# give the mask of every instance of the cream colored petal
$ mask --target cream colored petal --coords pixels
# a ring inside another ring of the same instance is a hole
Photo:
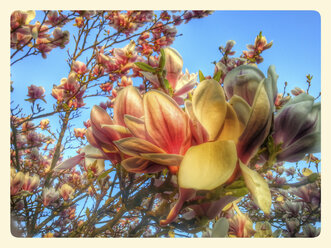
[[[271,203],[271,195],[269,187],[267,183],[262,176],[255,171],[254,171],[249,168],[239,160],[241,171],[245,181],[245,183],[248,189],[252,195],[254,201],[260,208],[264,213],[268,214],[270,213]]]
[[[251,111],[251,107],[249,105],[242,97],[235,95],[233,95],[229,102],[231,104],[235,111],[240,122],[241,122],[245,127],[247,123],[250,116]]]
[[[128,155],[133,156],[140,156],[141,153],[166,153],[162,149],[145,140],[138,138],[134,137],[131,137],[122,139],[119,140],[114,142],[120,151]]]
[[[25,24],[27,25],[28,24],[35,18],[36,14],[34,10],[30,10],[26,11],[27,15],[26,22]]]
[[[226,116],[222,130],[219,137],[218,136],[218,140],[232,140],[236,143],[242,132],[244,128],[244,127],[239,121],[237,117],[237,115],[232,106],[228,103],[227,104],[227,111]]]
[[[235,143],[233,141],[221,140],[222,141],[208,142],[192,147],[187,151],[179,168],[178,178],[179,186],[182,188],[189,188],[197,190],[211,190],[225,183],[232,175],[235,169],[237,161],[237,155]]]
[[[130,131],[135,137],[139,138],[146,139],[145,130],[145,123],[143,119],[141,118],[137,118],[133,116],[127,115],[126,116],[125,114],[124,119],[125,124]]]
[[[156,153],[142,153],[141,156],[142,157],[155,163],[163,165],[172,166],[179,166],[183,158],[183,156],[175,154]]]
[[[205,80],[199,84],[194,92],[192,100],[193,107],[193,111],[196,117],[202,125],[207,131],[209,135],[209,140],[215,140],[219,133],[224,121],[227,107],[224,92],[222,88],[218,82],[212,79],[208,80]]]

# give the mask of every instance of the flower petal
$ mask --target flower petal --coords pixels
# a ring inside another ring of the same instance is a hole
[[[229,72],[226,76],[224,80],[224,89],[228,98],[231,98],[235,94],[245,99],[245,100],[250,106],[253,103],[257,89],[260,83],[265,77],[263,73],[257,67],[250,65],[243,65],[237,67]]]
[[[114,123],[120,125],[125,126],[124,117],[125,113],[139,118],[143,115],[142,98],[138,91],[135,87],[131,86],[127,86],[119,92],[116,98],[114,105]]]
[[[270,213],[271,203],[271,195],[269,187],[267,183],[261,175],[247,167],[247,166],[240,161],[239,160],[241,170],[245,181],[245,183],[248,189],[251,193],[253,197],[254,202],[257,204],[264,213],[268,214]]]
[[[175,154],[157,153],[141,153],[140,156],[155,163],[168,166],[179,166],[183,159],[183,156]]]
[[[233,141],[221,140],[222,141],[209,142],[194,146],[187,151],[179,168],[178,178],[179,186],[183,188],[190,188],[198,190],[211,190],[221,185],[227,181],[233,173],[235,169],[237,160],[237,155],[235,143]]]
[[[193,111],[196,117],[202,125],[207,131],[209,135],[209,140],[215,140],[217,137],[223,124],[225,118],[227,106],[223,89],[216,80],[211,79],[202,81],[195,90],[192,100],[193,107]]]
[[[145,123],[143,119],[139,118],[130,115],[126,115],[125,114],[124,119],[125,124],[130,131],[133,135],[134,136],[138,138],[146,139],[145,130]]]
[[[147,141],[139,138],[133,137],[128,137],[114,142],[118,149],[125,154],[132,156],[140,156],[142,152],[143,153],[166,153],[162,149]]]
[[[246,164],[252,155],[253,156],[258,148],[260,147],[269,133],[271,124],[271,113],[268,96],[264,85],[263,80],[258,87],[252,107],[251,111],[250,116],[245,129],[239,139],[237,147],[238,151],[238,157]]]
[[[195,115],[194,115],[192,102],[190,100],[186,100],[188,101],[185,101],[185,111],[188,115],[190,119],[192,135],[195,142],[195,144],[200,144],[208,141],[208,134],[206,130],[197,119]]]
[[[251,111],[251,107],[250,106],[242,97],[235,95],[233,95],[229,102],[234,109],[240,122],[241,122],[245,127],[249,119]]]
[[[242,132],[244,128],[244,127],[239,121],[237,117],[237,115],[232,106],[228,103],[227,104],[227,111],[223,127],[219,137],[218,136],[218,140],[232,140],[236,143]]]
[[[125,127],[120,125],[110,125],[102,124],[101,127],[105,129],[110,129],[115,131],[121,135],[122,137],[127,136],[131,136],[131,133],[128,128]]]
[[[59,171],[73,168],[75,166],[81,162],[84,159],[85,153],[81,153],[81,154],[75,156],[68,159],[64,161],[54,168],[54,171]]]
[[[116,131],[109,129],[104,129],[100,126],[103,124],[104,125],[113,125],[113,122],[107,111],[102,108],[96,105],[92,107],[90,118],[92,126],[92,131],[95,137],[98,139],[102,140],[102,142],[107,143],[112,142],[110,141],[116,140],[120,138],[120,136]]]
[[[126,159],[122,161],[121,162],[121,166],[123,166],[128,172],[137,173],[155,173],[163,170],[165,167],[160,165],[156,165],[152,163],[148,160],[146,160],[142,158],[137,157],[134,157]]]
[[[179,190],[179,198],[174,206],[169,213],[166,219],[160,221],[160,225],[163,226],[167,225],[173,221],[175,220],[175,219],[178,215],[185,201],[192,199],[196,195],[196,191],[191,189],[187,189],[181,188]]]
[[[310,153],[320,152],[321,150],[321,132],[319,131],[317,132],[311,133],[303,137],[281,151],[281,152],[277,157],[277,161],[281,161],[296,162],[304,158],[305,154]]]
[[[152,142],[159,147],[168,153],[173,154],[184,154],[191,144],[191,132],[187,115],[183,111],[176,103],[176,102],[167,95],[162,92],[154,90],[150,90],[144,97],[143,102],[144,100],[145,126],[148,140]]]

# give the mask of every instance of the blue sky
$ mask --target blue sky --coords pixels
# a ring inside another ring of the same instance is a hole
[[[263,53],[264,62],[258,65],[265,74],[270,64],[274,64],[279,75],[278,83],[279,91],[283,92],[283,82],[288,81],[288,91],[296,86],[306,89],[306,74],[314,75],[310,92],[313,96],[317,96],[321,89],[321,39],[320,16],[318,12],[312,11],[216,11],[211,15],[202,19],[192,21],[187,24],[177,26],[179,36],[175,41],[172,46],[180,52],[184,61],[184,69],[187,68],[191,73],[200,70],[206,75],[212,75],[214,70],[213,61],[217,61],[222,57],[217,48],[221,45],[225,45],[228,40],[235,40],[236,44],[233,49],[238,52],[234,56],[239,56],[243,50],[247,50],[245,45],[252,44],[261,30],[268,41],[273,40],[274,45]],[[53,84],[59,85],[61,78],[68,76],[69,68],[66,62],[67,48],[72,49],[74,43],[70,43],[65,49],[56,49],[49,54],[47,59],[43,59],[39,56],[31,56],[11,67],[11,77],[15,91],[11,94],[11,98],[16,104],[20,103],[23,108],[29,109],[30,104],[22,100],[27,98],[27,86],[34,84],[46,88],[46,95],[47,105],[40,104],[50,110],[56,99],[50,96]],[[75,121],[76,127],[84,127],[82,122],[89,118],[89,113],[92,106],[108,99],[105,98],[99,99],[91,98],[86,101],[86,107],[81,118]],[[78,29],[69,24],[62,29],[72,32]],[[50,118],[51,124],[55,125],[56,118]],[[120,44],[121,48],[127,44]],[[37,12],[37,18],[41,16]],[[85,57],[79,60],[84,61]]]

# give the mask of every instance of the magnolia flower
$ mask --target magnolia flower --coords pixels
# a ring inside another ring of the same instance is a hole
[[[48,128],[49,122],[51,122],[47,119],[44,119],[40,121],[40,127],[42,130],[46,130],[44,129]]]
[[[68,200],[68,199],[73,197],[74,190],[71,186],[67,184],[63,184],[59,190],[59,192],[62,197],[65,201]]]
[[[13,170],[11,170],[11,174],[10,191],[11,195],[16,195],[21,189],[24,183],[25,177],[24,173],[20,171],[21,172],[15,173],[15,171]]]
[[[198,144],[188,149],[180,165],[178,175],[178,184],[180,188],[180,195],[176,204],[170,212],[166,220],[161,221],[161,224],[168,224],[176,217],[185,201],[195,197],[195,192],[199,190],[212,190],[226,183],[232,182],[241,173],[249,190],[258,206],[266,213],[270,212],[271,196],[269,188],[263,177],[246,166],[250,159],[257,151],[269,133],[271,124],[274,101],[277,93],[276,83],[277,77],[272,66],[268,71],[269,77],[265,79],[262,72],[253,66],[241,66],[228,73],[224,81],[225,94],[219,83],[212,79],[202,81],[194,91],[192,102],[185,101],[186,110],[195,125],[193,132],[200,133],[200,138],[196,138]],[[207,143],[202,137],[203,129],[208,133]],[[226,98],[231,99],[227,103]]]
[[[165,63],[166,77],[165,77],[168,81],[173,91],[172,98],[180,105],[184,105],[184,100],[187,96],[188,92],[190,92],[197,84],[197,74],[190,74],[186,68],[185,74],[182,73],[183,63],[182,57],[180,55],[176,50],[170,47],[166,47],[168,48],[164,48],[165,58]],[[151,73],[147,72],[139,72],[142,74],[157,88],[161,86],[157,76]]]
[[[96,161],[96,163],[100,168],[104,168],[104,160],[105,158],[103,153],[98,149],[90,145],[88,145],[81,149],[79,155],[77,155],[62,162],[54,168],[54,171],[59,171],[73,168],[75,166],[80,163],[84,160],[85,164],[85,168],[87,168],[91,165]]]
[[[302,93],[293,98],[279,111],[275,117],[274,128],[274,132],[273,136],[275,144],[281,144],[281,151],[277,157],[277,161],[282,161],[295,162],[300,160],[308,153],[320,152],[321,124],[321,107],[320,103],[314,103],[314,98],[306,93]]]
[[[45,94],[45,90],[42,86],[38,87],[34,85],[32,85],[28,87],[28,95],[27,95],[29,98],[25,100],[32,102],[33,102],[38,99],[40,99],[46,102],[44,98],[45,97],[44,92]]]
[[[162,170],[167,166],[172,173],[176,173],[183,156],[191,144],[191,136],[190,123],[188,117],[182,109],[178,106],[174,100],[162,92],[154,90],[150,90],[144,97],[140,104],[144,111],[140,114],[145,118],[138,118],[128,114],[124,115],[114,115],[115,122],[121,116],[123,122],[133,137],[121,139],[114,142],[118,149],[123,153],[131,157],[121,161],[121,165],[127,170],[131,172],[156,172]],[[139,94],[138,92],[128,91],[128,99],[135,95]],[[115,108],[117,103],[117,97],[114,108]]]
[[[75,137],[83,139],[85,139],[85,137],[86,129],[82,128],[74,128],[74,131]]]
[[[53,188],[44,188],[43,193],[43,202],[44,206],[48,206],[51,203],[55,201],[59,198],[59,192],[57,191],[52,187]]]
[[[25,174],[24,183],[22,187],[23,190],[31,192],[33,191],[39,186],[40,180],[39,176],[35,174],[33,177],[29,176],[29,172],[28,172]]]
[[[73,61],[72,68],[72,70],[76,72],[78,74],[83,75],[88,71],[86,67],[85,63],[78,61]]]

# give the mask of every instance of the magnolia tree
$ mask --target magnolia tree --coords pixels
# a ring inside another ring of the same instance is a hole
[[[265,75],[257,66],[263,62],[262,52],[272,46],[261,33],[255,38],[255,42],[237,58],[233,49],[235,42],[231,40],[221,47],[219,61],[214,63],[214,75],[205,75],[200,71],[195,73],[183,72],[183,61],[180,53],[170,47],[177,35],[176,26],[210,15],[210,11],[49,11],[40,11],[37,16],[34,11],[14,11],[11,16],[11,67],[24,62],[27,57],[40,56],[47,60],[47,55],[72,44],[73,49],[68,49],[67,60],[58,62],[68,64],[68,74],[48,93],[42,86],[30,85],[27,90],[27,100],[31,106],[30,110],[20,107],[19,99],[11,99],[11,154],[10,175],[11,231],[14,236],[33,237],[313,237],[319,235],[320,211],[320,156],[311,154],[320,152],[321,115],[319,97],[308,95],[313,76],[307,75],[307,89],[293,88],[287,94],[287,85],[279,84],[275,66],[271,65]],[[95,106],[87,106],[84,100],[94,96]],[[85,120],[79,117],[86,111],[90,111],[90,118]],[[50,93],[54,101],[46,104],[45,95]],[[59,123],[50,122],[48,117],[57,118]],[[12,82],[11,92],[16,90],[15,82]],[[74,127],[71,123],[75,120],[81,121]],[[69,151],[73,151],[70,158],[66,159]],[[72,33],[65,30],[70,25]]]

